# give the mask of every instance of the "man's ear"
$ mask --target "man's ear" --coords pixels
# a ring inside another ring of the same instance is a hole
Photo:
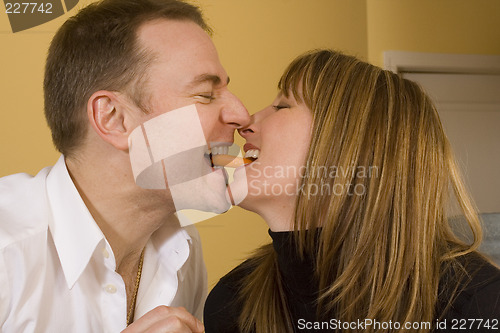
[[[128,137],[132,129],[128,125],[128,121],[125,120],[129,113],[124,104],[120,102],[120,97],[113,92],[101,90],[96,92],[89,98],[87,106],[87,114],[90,122],[94,130],[102,139],[116,148],[123,151],[128,149]]]

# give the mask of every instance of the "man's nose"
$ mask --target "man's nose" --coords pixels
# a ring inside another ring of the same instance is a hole
[[[239,99],[235,95],[228,91],[226,96],[225,101],[221,115],[222,121],[224,123],[231,126],[235,129],[239,129],[247,126],[250,122],[250,116],[247,109]]]

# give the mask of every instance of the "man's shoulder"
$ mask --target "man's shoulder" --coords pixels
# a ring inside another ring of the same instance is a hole
[[[45,232],[48,226],[48,217],[50,213],[48,206],[48,201],[46,191],[46,177],[51,168],[45,168],[39,172],[35,177],[24,173],[12,175],[0,178],[0,249],[14,242],[22,240],[40,232]]]

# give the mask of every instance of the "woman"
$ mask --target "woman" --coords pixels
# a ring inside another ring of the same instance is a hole
[[[268,224],[273,242],[261,248],[248,260],[221,279],[209,296],[205,308],[205,332],[290,332],[322,330],[349,332],[426,332],[436,329],[466,328],[457,320],[464,318],[484,320],[462,331],[486,330],[485,322],[491,329],[500,316],[500,271],[475,251],[481,240],[480,222],[460,178],[437,113],[429,99],[415,83],[349,56],[323,49],[298,57],[286,70],[279,83],[280,92],[273,105],[254,115],[252,124],[239,132],[248,141],[244,148],[249,156],[259,157],[245,168],[249,194],[239,206],[260,214]],[[473,235],[472,244],[466,244],[453,234],[447,220],[450,187]]]

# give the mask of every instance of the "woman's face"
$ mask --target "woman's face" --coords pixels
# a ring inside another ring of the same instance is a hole
[[[253,115],[249,126],[238,131],[247,140],[244,149],[247,157],[258,157],[255,161],[245,167],[248,190],[248,195],[239,205],[244,208],[259,213],[270,205],[276,210],[278,205],[287,205],[293,209],[300,184],[300,179],[303,174],[311,136],[312,114],[308,107],[302,103],[298,103],[293,96],[287,98],[280,93],[271,105]]]

